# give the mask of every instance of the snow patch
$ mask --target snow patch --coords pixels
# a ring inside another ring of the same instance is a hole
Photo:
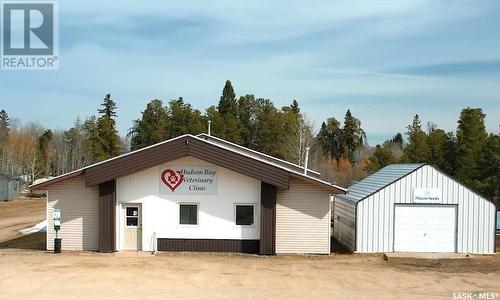
[[[22,234],[27,235],[25,234],[30,234],[38,232],[46,232],[47,226],[47,220],[45,220],[37,224],[32,227],[19,230]]]

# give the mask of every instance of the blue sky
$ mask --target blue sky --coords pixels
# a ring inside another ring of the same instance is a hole
[[[79,115],[82,119],[95,113],[105,93],[111,93],[119,106],[117,124],[121,134],[125,134],[144,108],[147,101],[156,98],[166,101],[181,96],[201,111],[217,102],[226,79],[231,79],[237,95],[252,94],[270,99],[279,107],[297,99],[307,117],[318,127],[324,119],[333,115],[341,121],[348,108],[360,119],[372,146],[399,131],[402,132],[417,112],[424,122],[431,121],[446,130],[454,130],[460,110],[465,107],[482,107],[486,115],[487,130],[499,133],[500,118],[500,1],[492,1],[191,1],[65,1],[60,1],[60,67],[58,71],[0,71],[0,107],[22,121],[35,120],[50,128],[68,128]]]

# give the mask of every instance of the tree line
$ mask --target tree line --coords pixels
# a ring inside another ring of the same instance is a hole
[[[57,176],[83,167],[87,165],[113,157],[126,152],[126,142],[118,134],[115,123],[116,113],[116,105],[109,94],[105,96],[101,109],[98,109],[99,117],[91,116],[82,122],[78,117],[74,123],[74,126],[67,130],[57,130],[45,129],[42,125],[32,122],[24,124],[17,120],[11,120],[5,110],[0,110],[0,171],[6,173],[22,177],[25,181],[30,182],[36,179],[51,176]]]
[[[51,130],[32,122],[23,124],[17,120],[10,120],[4,109],[0,113],[0,171],[15,175],[21,175],[28,181],[43,177],[59,175],[112,157],[188,133],[195,134],[206,132],[210,120],[213,135],[252,149],[304,166],[305,149],[310,148],[310,167],[321,172],[324,180],[343,186],[347,186],[391,163],[402,162],[425,162],[435,166],[491,199],[498,199],[500,183],[500,143],[498,134],[485,132],[484,114],[480,108],[467,108],[461,111],[456,132],[446,132],[429,122],[425,132],[417,115],[408,127],[405,136],[397,132],[394,137],[375,147],[368,146],[365,131],[360,120],[348,109],[341,123],[333,116],[321,123],[317,133],[314,125],[301,110],[297,101],[293,100],[290,105],[279,108],[269,99],[256,97],[250,94],[237,97],[229,79],[224,85],[218,104],[209,107],[203,112],[194,108],[181,97],[164,103],[160,98],[149,101],[138,119],[134,120],[128,133],[120,138],[116,128],[117,104],[110,95],[106,94],[96,115],[88,117],[82,122],[78,117],[72,127],[66,130]]]
[[[196,134],[207,132],[208,121],[211,121],[211,130],[216,136],[252,149],[302,165],[305,149],[313,143],[312,125],[302,116],[298,103],[294,100],[291,105],[277,109],[269,99],[257,98],[253,95],[245,95],[237,98],[231,83],[227,81],[223,89],[218,105],[207,108],[205,114],[195,109],[181,98],[172,100],[165,106],[161,100],[157,99],[150,101],[146,106],[139,119],[135,120],[128,135],[131,141],[131,150],[136,150],[149,145],[187,133]]]
[[[484,122],[486,116],[480,108],[468,108],[462,110],[459,117],[456,132],[447,132],[438,128],[436,124],[429,122],[425,132],[422,126],[419,116],[415,115],[412,123],[407,126],[407,142],[404,142],[401,134],[397,133],[393,138],[386,141],[381,145],[377,145],[373,154],[368,160],[367,168],[368,172],[374,172],[386,165],[399,162],[417,162],[428,163],[435,166],[449,175],[490,199],[498,200],[500,189],[500,135],[493,133],[487,133]]]

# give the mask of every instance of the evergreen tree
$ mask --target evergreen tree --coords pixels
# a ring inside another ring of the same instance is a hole
[[[446,135],[445,143],[444,148],[444,160],[441,165],[438,165],[439,168],[446,173],[452,176],[454,176],[457,156],[456,151],[456,138],[453,132],[448,132]]]
[[[36,152],[35,178],[43,178],[49,175],[48,173],[50,160],[49,159],[49,144],[53,136],[52,130],[48,129],[37,139]]]
[[[393,138],[392,141],[394,144],[399,145],[402,149],[403,147],[403,145],[404,141],[401,133],[398,132]]]
[[[211,135],[217,136],[222,138],[224,130],[224,120],[222,116],[219,113],[216,106],[213,105],[206,109],[206,113],[205,114],[207,119],[211,121]]]
[[[97,161],[105,160],[111,158],[120,154],[121,150],[121,141],[116,129],[116,124],[115,120],[116,116],[116,103],[111,99],[111,95],[107,94],[104,99],[103,103],[101,104],[102,108],[97,111],[102,115],[97,120],[97,139],[95,147],[93,147],[95,152],[94,156]]]
[[[430,129],[427,140],[428,150],[428,157],[426,160],[426,162],[437,167],[442,170],[446,168],[447,158],[446,151],[447,153],[447,147],[449,147],[448,140],[448,135],[443,129],[438,129],[434,127]]]
[[[169,102],[168,111],[169,118],[168,127],[168,137],[172,138],[188,133],[188,122],[189,114],[187,110],[186,105],[182,97],[172,100]]]
[[[283,146],[284,131],[283,124],[283,117],[270,100],[268,99],[259,98],[256,102],[256,117],[255,140],[255,150],[283,159],[285,156]]]
[[[385,141],[382,145],[383,148],[385,148],[391,152],[393,157],[395,158],[394,162],[398,162],[401,158],[403,154],[404,141],[402,136],[399,132],[391,138]]]
[[[404,150],[404,154],[402,160],[406,162],[426,162],[429,156],[428,149],[427,141],[427,137],[425,133],[422,129],[421,122],[419,116],[415,114],[412,124],[407,126],[408,131],[405,133],[408,137],[408,143]]]
[[[227,80],[218,104],[217,108],[218,114],[221,118],[212,119],[213,131],[214,135],[232,142],[240,144],[241,143],[240,126],[238,118],[238,107],[236,97],[231,82]]]
[[[239,130],[241,138],[241,145],[247,147],[251,148],[255,148],[254,137],[255,139],[256,105],[257,107],[256,100],[254,95],[246,95],[240,97],[238,101],[238,112]]]
[[[4,169],[3,168],[4,162],[3,156],[4,150],[8,141],[9,134],[10,130],[10,123],[9,118],[5,110],[1,110],[0,113],[0,170]]]
[[[390,139],[385,141],[383,144],[384,147],[397,146],[399,146],[402,150],[404,142],[401,132],[400,134],[399,132]]]
[[[344,121],[342,132],[341,140],[343,148],[343,154],[348,158],[351,163],[356,163],[360,158],[358,154],[360,149],[363,148],[364,144],[366,140],[366,135],[364,131],[361,127],[361,123],[360,120],[352,116],[350,110],[347,110]]]
[[[289,114],[291,118],[296,119],[300,118],[301,117],[300,108],[298,102],[295,100],[293,100],[291,104],[288,106],[283,106],[281,110],[282,110],[283,113],[288,114]]]
[[[115,102],[111,99],[111,94],[106,94],[102,104],[101,103],[102,108],[98,109],[98,112],[104,116],[101,117],[111,118],[115,118],[116,116],[116,111],[117,107]]]
[[[340,127],[340,123],[333,117],[327,119],[327,123],[323,122],[321,126],[320,130],[316,138],[317,142],[325,155],[330,159],[334,159],[338,161],[341,156],[342,152],[341,147],[341,142],[342,130]]]
[[[168,115],[168,138],[173,138],[185,134],[198,134],[206,131],[207,123],[206,118],[202,116],[198,110],[193,109],[189,103],[185,103],[182,97],[170,101],[167,113]]]
[[[225,116],[229,114],[233,116],[237,116],[237,102],[235,93],[231,83],[229,80],[227,80],[223,89],[218,106],[218,111],[221,116]]]
[[[141,118],[134,121],[134,125],[129,133],[131,136],[131,149],[132,151],[163,141],[167,138],[167,128],[168,116],[161,100],[155,99],[148,103],[144,111]]]
[[[367,165],[364,169],[369,173],[373,173],[388,165],[396,162],[396,159],[393,154],[391,150],[386,147],[380,146],[381,145],[376,145],[376,149],[372,156],[368,159],[368,161]]]
[[[7,141],[10,129],[10,121],[8,115],[5,110],[1,110],[0,113],[0,152],[2,148],[2,147]]]
[[[295,98],[290,106],[290,110],[294,113],[298,115],[299,113],[300,115],[300,110],[297,100],[296,102]]]
[[[480,108],[467,108],[462,110],[458,123],[457,136],[457,156],[455,170],[455,177],[469,186],[475,190],[481,186],[477,181],[481,176],[481,169],[479,163],[482,156],[482,151],[487,138],[484,122],[485,115]]]
[[[494,200],[499,208],[500,204],[500,136],[496,134],[490,134],[484,143],[478,163],[481,173],[477,179],[477,185],[479,185],[479,192],[488,198]]]

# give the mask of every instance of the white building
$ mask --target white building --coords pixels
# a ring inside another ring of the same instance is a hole
[[[354,252],[450,252],[487,254],[495,252],[495,225],[496,209],[493,203],[428,164],[392,164],[348,188],[347,194],[334,196],[334,236],[343,245]]]
[[[159,251],[213,251],[269,254],[290,253],[330,253],[330,195],[345,192],[345,190],[320,180],[319,173],[309,170],[305,173],[302,167],[251,150],[208,135],[203,134],[198,136],[186,135],[107,160],[84,168],[31,186],[31,190],[44,190],[47,194],[47,249],[53,249],[55,235],[52,216],[55,209],[59,209],[62,215],[60,236],[63,250],[98,250],[102,252],[110,252],[126,250]]]

